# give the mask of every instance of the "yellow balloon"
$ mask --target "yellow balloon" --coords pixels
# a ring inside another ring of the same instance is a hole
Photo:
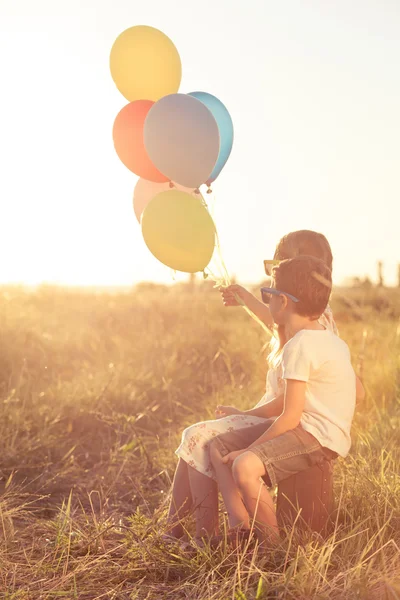
[[[144,99],[156,101],[166,95],[176,93],[180,86],[182,71],[180,56],[172,41],[163,33],[157,29],[147,26],[135,26],[124,31],[116,40],[112,48],[110,56],[110,68],[112,77],[117,87],[124,97],[131,102]]]
[[[211,260],[215,244],[215,225],[207,209],[204,205],[200,194],[194,196],[184,192],[173,189],[156,195],[145,208],[141,219],[142,232],[146,245],[155,257],[165,265],[175,270],[189,273],[193,273],[204,270]]]

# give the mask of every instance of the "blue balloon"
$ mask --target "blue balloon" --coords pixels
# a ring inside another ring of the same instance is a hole
[[[216,180],[226,163],[232,150],[234,135],[233,123],[230,114],[222,102],[214,96],[205,92],[194,92],[189,94],[200,101],[209,109],[216,121],[218,126],[220,137],[220,149],[217,161],[211,174],[206,183],[209,185]]]

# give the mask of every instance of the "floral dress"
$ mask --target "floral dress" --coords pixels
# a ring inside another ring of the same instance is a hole
[[[210,443],[214,437],[224,433],[253,426],[261,423],[267,419],[246,414],[237,414],[214,420],[209,420],[194,424],[183,431],[180,445],[176,451],[177,456],[183,459],[189,465],[206,476],[216,480],[215,474],[210,457]],[[284,393],[284,381],[282,377],[282,366],[280,362],[275,368],[270,368],[267,375],[266,384],[266,392],[256,406],[258,407],[270,401],[275,397]],[[329,305],[318,322],[337,335],[338,331]]]

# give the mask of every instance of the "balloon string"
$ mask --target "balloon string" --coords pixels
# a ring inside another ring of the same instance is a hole
[[[214,255],[212,260],[213,268],[215,267],[220,275],[216,276],[211,269],[207,267],[208,274],[215,283],[214,287],[218,287],[222,286],[226,287],[232,284],[230,276],[222,255],[221,247],[218,232],[214,223],[214,225],[216,242]],[[234,297],[237,302],[245,311],[269,336],[273,335],[272,330],[256,315],[250,310],[243,300],[235,292]]]
[[[210,189],[206,192],[209,193],[211,193],[211,195],[208,202],[208,210],[213,220],[214,218],[214,217],[216,201],[215,193]]]

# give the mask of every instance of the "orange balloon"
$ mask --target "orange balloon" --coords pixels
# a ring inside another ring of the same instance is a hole
[[[160,183],[168,181],[168,178],[163,175],[154,165],[150,159],[145,148],[143,131],[146,117],[154,102],[149,100],[138,100],[127,105],[120,111],[115,120],[113,128],[113,139],[116,152],[123,164],[131,171],[137,175],[149,181]]]

